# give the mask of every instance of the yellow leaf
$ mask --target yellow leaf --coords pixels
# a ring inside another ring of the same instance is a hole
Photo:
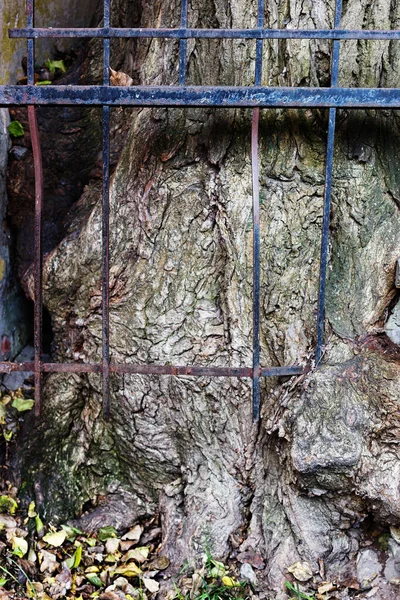
[[[125,565],[117,568],[118,569],[113,570],[112,575],[116,574],[120,574],[125,576],[128,577],[134,577],[139,575],[143,572],[142,571],[136,564],[132,563],[129,563]]]
[[[37,514],[35,510],[35,502],[33,501],[29,504],[28,511],[28,516],[29,518],[33,518],[37,516]]]
[[[43,539],[46,543],[54,547],[58,547],[62,545],[66,539],[67,535],[65,531],[61,530],[53,533],[49,533],[44,536]]]
[[[94,566],[89,566],[86,570],[85,568],[85,573],[99,573],[100,569],[96,566],[92,565]]]
[[[227,587],[235,587],[239,586],[239,583],[232,578],[228,576],[224,576],[223,578],[222,576],[222,583]]]

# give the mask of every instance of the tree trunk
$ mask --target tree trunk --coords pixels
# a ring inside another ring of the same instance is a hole
[[[250,380],[239,379],[125,375],[112,377],[111,419],[102,417],[100,375],[52,375],[46,378],[42,424],[26,424],[21,480],[35,487],[36,499],[48,518],[67,519],[81,514],[80,525],[112,524],[119,527],[161,510],[164,549],[176,567],[209,547],[216,558],[233,554],[257,567],[265,598],[283,598],[287,565],[306,560],[322,578],[364,582],[362,570],[375,529],[400,524],[400,478],[398,404],[400,377],[399,347],[384,334],[385,322],[395,304],[394,269],[400,253],[400,133],[397,111],[340,111],[338,115],[324,358],[322,367],[298,378],[265,379],[262,383],[262,419],[260,425],[252,424]],[[114,143],[125,141],[112,179],[110,199],[110,311],[111,355],[114,362],[243,366],[252,365],[252,217],[250,145],[251,110],[161,109],[128,110],[113,132]],[[263,366],[305,364],[315,348],[327,111],[317,110],[262,110],[260,130],[261,244],[261,354]],[[52,319],[54,360],[101,362],[101,203],[98,183],[88,186],[70,214],[68,235],[44,259],[44,301]],[[264,85],[329,85],[330,41],[264,41]],[[252,85],[254,75],[255,42],[192,40],[188,42],[188,84]],[[341,44],[341,85],[397,87],[400,65],[398,43],[349,41]],[[178,42],[120,40],[113,44],[112,67],[129,73],[136,83],[159,85],[178,82]],[[267,1],[264,21],[267,27],[326,28],[333,26],[333,7],[322,1]],[[255,27],[256,1],[200,0],[190,10],[190,27]],[[118,2],[113,3],[114,26],[178,26],[179,2]],[[386,29],[399,27],[400,4],[389,0],[349,0],[344,7],[343,27]],[[374,581],[380,598],[396,598],[396,588],[388,580],[400,577],[394,565],[400,549],[393,541],[391,556]],[[89,69],[94,77],[100,72],[101,45],[91,45]],[[24,283],[32,295],[33,281],[29,271]]]

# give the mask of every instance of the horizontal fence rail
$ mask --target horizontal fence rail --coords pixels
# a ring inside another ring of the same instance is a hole
[[[188,0],[181,0],[180,28],[111,28],[110,0],[104,0],[104,26],[97,28],[55,28],[34,26],[34,0],[27,0],[27,27],[9,29],[9,36],[14,39],[27,39],[28,54],[27,69],[27,85],[12,85],[0,86],[0,106],[30,106],[31,135],[34,143],[36,192],[35,233],[35,315],[34,319],[35,359],[31,362],[19,362],[0,361],[0,373],[21,372],[35,372],[35,413],[39,414],[43,373],[99,373],[102,377],[104,415],[110,414],[110,374],[121,374],[248,378],[252,379],[253,417],[256,423],[260,417],[260,377],[290,377],[303,375],[320,363],[323,351],[326,276],[329,244],[329,230],[336,114],[338,108],[400,109],[400,89],[338,87],[340,42],[348,40],[383,41],[400,41],[400,30],[362,30],[341,29],[342,0],[335,0],[334,28],[328,29],[273,29],[264,27],[265,0],[257,0],[257,27],[247,29],[213,29],[188,27],[189,15]],[[252,367],[203,366],[197,365],[120,364],[112,362],[110,354],[109,307],[109,163],[110,145],[109,136],[110,108],[114,106],[158,107],[215,107],[226,108],[245,107],[252,108],[251,154],[253,195],[253,320]],[[260,363],[260,293],[259,162],[258,153],[259,117],[261,108],[327,108],[329,112],[321,250],[315,360],[305,365],[262,367]],[[94,363],[61,363],[43,362],[42,335],[42,282],[41,271],[42,251],[41,228],[43,194],[41,158],[34,106],[48,106],[71,105],[103,106],[102,268],[102,361]],[[262,52],[264,40],[292,40],[332,40],[331,77],[330,87],[262,87]],[[114,87],[109,82],[110,42],[112,38],[150,39],[154,38],[179,41],[178,85]],[[34,85],[34,40],[45,38],[101,38],[104,42],[102,85]],[[209,39],[256,40],[255,79],[253,86],[186,86],[187,62],[187,41],[191,39]]]
[[[47,85],[43,86],[26,86],[0,86],[0,105],[74,105],[121,106],[222,107],[230,108],[241,107],[282,108],[400,108],[400,88],[303,88],[250,86],[246,87],[214,86],[133,86],[128,87]]]
[[[246,29],[220,29],[176,28],[64,28],[18,28],[9,30],[10,38],[26,38],[30,39],[47,38],[146,38],[181,39],[300,39],[355,40],[400,40],[400,30],[358,30],[336,29],[266,29],[262,28]]]

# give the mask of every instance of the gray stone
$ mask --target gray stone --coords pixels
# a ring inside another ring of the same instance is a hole
[[[385,331],[389,338],[396,344],[400,344],[400,302],[399,300],[393,309],[389,318],[385,325]]]
[[[243,563],[241,566],[240,570],[240,574],[241,578],[248,580],[251,584],[255,586],[257,583],[257,576],[251,565],[248,563]]]
[[[28,150],[26,147],[16,145],[11,148],[10,153],[12,156],[18,160],[22,160],[27,154]]]
[[[379,561],[378,554],[372,549],[368,548],[363,550],[358,554],[357,561],[357,576],[361,586],[366,587],[379,576],[382,570],[382,565]]]

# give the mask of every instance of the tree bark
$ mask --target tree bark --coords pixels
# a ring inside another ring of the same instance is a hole
[[[120,527],[159,510],[162,516],[164,549],[176,566],[202,553],[207,545],[217,558],[232,552],[257,566],[266,597],[285,598],[286,567],[299,560],[309,562],[314,573],[344,582],[360,575],[364,546],[377,522],[381,528],[400,524],[400,478],[398,404],[400,377],[399,348],[384,333],[385,322],[398,297],[394,284],[395,261],[400,255],[399,123],[396,111],[338,111],[324,359],[322,367],[298,378],[262,380],[262,423],[253,426],[251,415],[251,388],[249,380],[154,376],[112,376],[111,419],[102,418],[100,375],[47,376],[41,426],[29,425],[22,460],[22,481],[34,485],[37,501],[48,518],[67,519],[81,514],[80,525],[90,528],[99,523]],[[252,254],[250,132],[251,110],[157,108],[126,111],[127,122],[112,132],[116,140],[128,130],[110,188],[110,313],[111,353],[113,362],[247,366],[252,363]],[[262,110],[260,131],[261,241],[261,354],[263,366],[305,363],[312,357],[315,344],[327,112],[322,110]],[[89,185],[70,215],[69,234],[44,259],[44,301],[52,319],[54,359],[61,361],[101,362],[101,206],[99,185]],[[329,41],[264,41],[263,84],[326,86],[329,82]],[[255,42],[198,40],[188,42],[188,84],[252,85],[254,74]],[[400,64],[399,48],[395,42],[342,42],[340,78],[341,85],[397,87]],[[177,83],[178,47],[177,42],[120,40],[113,44],[112,67],[129,73],[136,83],[159,85]],[[324,2],[292,1],[267,1],[264,24],[269,27],[331,28],[334,7]],[[254,27],[257,3],[239,0],[201,0],[189,9],[191,27]],[[114,25],[178,26],[179,2],[119,2],[114,7]],[[350,2],[345,4],[342,27],[387,29],[399,27],[400,4],[387,0]],[[374,582],[382,598],[395,598],[391,557]],[[92,44],[89,68],[94,78],[100,70],[100,45]],[[34,282],[29,272],[24,283],[31,294]]]

